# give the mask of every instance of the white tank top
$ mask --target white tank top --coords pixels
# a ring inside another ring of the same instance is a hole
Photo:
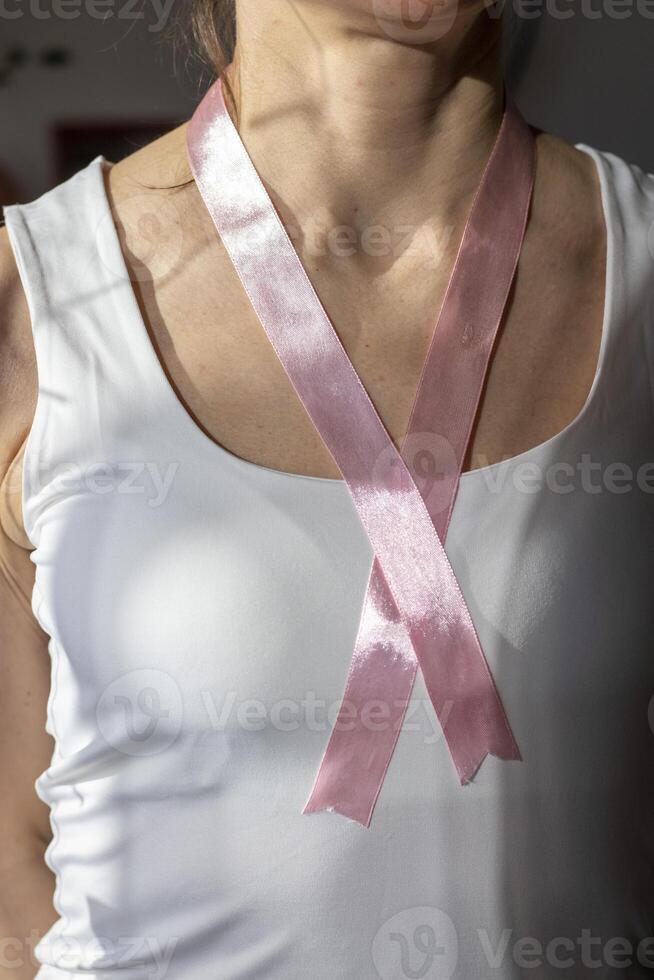
[[[73,977],[186,980],[514,980],[521,977],[645,977],[654,969],[654,830],[653,642],[654,460],[654,256],[654,177],[607,153],[582,146],[599,168],[608,234],[606,310],[597,373],[584,408],[561,433],[519,456],[463,475],[446,544],[525,760],[517,764],[488,757],[471,785],[460,787],[420,676],[369,830],[334,813],[302,815],[343,692],[373,555],[344,482],[285,474],[238,459],[206,436],[179,402],[153,349],[130,282],[103,186],[102,157],[32,204],[7,208],[6,219],[32,316],[41,390],[26,452],[23,509],[36,569],[33,609],[51,639],[52,680],[47,727],[56,740],[55,755],[36,787],[51,808],[54,837],[46,857],[57,878],[56,907],[61,919],[38,947],[39,980]]]

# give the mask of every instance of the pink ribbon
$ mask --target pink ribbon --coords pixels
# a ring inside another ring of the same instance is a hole
[[[304,813],[330,809],[368,826],[405,714],[419,665],[461,783],[469,783],[488,753],[510,761],[521,757],[466,604],[443,547],[462,468],[496,336],[514,277],[524,237],[534,178],[534,154],[532,133],[507,95],[504,119],[470,213],[427,358],[401,454],[392,442],[311,283],[226,108],[220,80],[202,100],[188,127],[188,156],[197,186],[253,307],[294,388],[343,475],[375,555],[344,698]],[[384,726],[366,724],[368,707],[386,707]],[[419,470],[425,458],[432,464],[427,480]]]

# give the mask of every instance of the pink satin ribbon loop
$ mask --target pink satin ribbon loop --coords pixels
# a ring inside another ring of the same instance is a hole
[[[342,473],[375,555],[341,712],[348,706],[347,726],[336,722],[304,812],[330,809],[368,825],[395,746],[419,665],[461,783],[469,782],[488,753],[509,761],[521,758],[467,606],[443,546],[493,345],[511,288],[524,235],[533,184],[533,136],[510,100],[470,215],[430,347],[402,452],[396,449],[328,317],[226,109],[220,81],[212,87],[192,118],[188,134],[189,159],[199,190],[252,305],[293,386]],[[365,725],[366,706],[374,702],[389,706],[387,727]],[[432,478],[425,480],[418,460],[431,461]]]

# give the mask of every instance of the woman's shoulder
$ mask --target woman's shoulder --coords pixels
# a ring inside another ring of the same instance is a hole
[[[164,190],[183,185],[193,180],[186,152],[186,138],[188,123],[184,123],[131,154],[119,162],[112,165],[111,170],[117,182],[134,183],[148,187],[153,190]]]
[[[90,204],[103,213],[108,202],[117,230],[130,229],[131,255],[141,251],[135,239],[141,229],[145,238],[151,240],[151,222],[142,221],[144,200],[150,215],[157,217],[159,238],[165,238],[165,222],[172,209],[161,206],[165,197],[192,187],[192,176],[185,156],[185,125],[177,128],[114,165],[101,157],[35,199],[5,209],[7,226],[0,226],[0,527],[18,543],[28,546],[22,530],[20,494],[15,492],[18,487],[22,452],[33,421],[38,387],[37,368],[29,300],[24,275],[30,280],[30,268],[20,270],[21,258],[31,264],[31,249],[51,257],[56,248],[58,228],[66,238],[68,262],[76,243],[83,250],[87,243],[84,224],[95,220],[85,206],[79,206],[81,193],[83,205]],[[101,161],[108,201],[104,201],[98,193],[96,166]],[[144,253],[150,248],[146,241],[143,246]]]
[[[30,323],[30,314],[16,259],[6,227],[0,227],[0,468],[7,462],[7,452],[14,442],[14,449],[18,449],[29,423],[28,416],[35,392],[36,366]]]
[[[186,152],[186,140],[187,124],[183,124],[117,163],[110,163],[105,167],[106,187],[109,200],[115,216],[126,219],[124,223],[130,224],[129,218],[139,216],[145,202],[150,201],[156,209],[158,202],[169,200],[174,196],[178,201],[194,190],[193,178]],[[159,221],[165,220],[166,207],[159,214]]]
[[[186,123],[117,163],[104,167],[105,190],[108,204],[130,274],[136,287],[145,279],[161,286],[162,272],[182,256],[191,256],[201,212],[198,206],[198,195],[186,152]]]
[[[584,158],[592,162],[592,168],[597,172],[608,206],[612,205],[617,214],[624,223],[627,235],[631,230],[638,231],[649,226],[654,219],[654,174],[646,165],[633,159],[628,155],[604,145],[598,145],[580,141],[573,144],[565,144],[569,152],[575,154],[578,159]]]
[[[640,196],[641,202],[647,199],[654,200],[654,173],[628,156],[606,146],[591,144],[583,141],[571,142],[550,132],[538,132],[536,142],[544,157],[551,161],[560,181],[570,187],[583,191],[599,180],[606,189],[614,190],[617,195],[629,198],[630,194]]]
[[[124,218],[128,226],[133,216],[138,225],[144,201],[149,200],[152,212],[158,214],[160,223],[165,217],[165,209],[157,213],[158,203],[174,195],[183,198],[193,187],[193,179],[186,155],[186,123],[115,163],[100,155],[68,177],[32,200],[6,208],[7,223],[15,216],[17,224],[28,225],[33,245],[48,248],[55,247],[58,233],[65,234],[68,246],[79,244],[87,231],[93,231],[92,223],[105,218],[108,204],[114,219]],[[136,205],[134,216],[131,205]]]
[[[593,244],[602,250],[608,233],[611,254],[618,247],[624,251],[623,265],[630,270],[629,287],[636,296],[654,292],[654,175],[644,167],[615,151],[581,142],[571,143],[549,133],[539,133],[536,142],[538,155],[548,176],[541,183],[539,192],[537,180],[534,208],[536,221],[546,230],[548,240],[559,250],[562,246],[569,258],[592,256]]]
[[[30,322],[30,313],[15,257],[6,227],[0,229],[0,524],[5,533],[17,543],[26,546],[27,542],[23,534],[17,483],[12,477],[32,422],[36,401],[37,381],[36,362]]]

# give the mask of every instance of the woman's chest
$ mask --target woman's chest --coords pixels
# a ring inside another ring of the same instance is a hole
[[[227,254],[197,200],[189,190],[187,233],[174,275],[157,276],[156,260],[139,264],[135,278],[142,315],[178,397],[210,437],[239,457],[282,471],[338,478],[340,473],[299,400],[251,306]],[[465,468],[469,469],[519,454],[559,432],[581,410],[595,374],[604,318],[605,241],[591,208],[577,216],[573,230],[559,216],[546,221],[537,215],[530,226],[491,362]],[[313,285],[363,383],[396,445],[404,437],[456,253],[459,229],[431,229],[427,226],[412,238],[405,232],[388,256],[338,258],[325,249],[316,254],[304,241],[297,246]],[[487,312],[479,308],[479,322],[468,326],[476,331]],[[270,290],[286,289],[270,275]],[[434,431],[441,432],[442,419],[433,419]]]
[[[45,516],[38,550],[36,603],[44,627],[55,639],[77,718],[71,716],[70,737],[83,742],[93,732],[99,699],[121,718],[125,704],[139,705],[136,688],[154,688],[161,706],[171,699],[184,707],[184,725],[192,731],[211,729],[218,716],[235,729],[274,733],[277,725],[306,726],[317,710],[326,736],[340,701],[359,623],[373,554],[344,485],[271,473],[223,454],[213,472],[181,463],[164,491],[155,495],[151,472],[131,477],[129,490],[99,493],[93,484],[56,501]],[[446,547],[495,677],[520,716],[527,708],[544,716],[566,702],[570,720],[619,694],[628,703],[654,685],[654,669],[645,653],[651,626],[647,567],[654,531],[647,498],[634,484],[632,495],[586,491],[585,479],[601,487],[602,473],[563,470],[555,457],[540,468],[541,491],[537,492],[533,457],[516,469],[490,469],[464,478]],[[428,704],[420,707],[425,725],[432,719]]]

